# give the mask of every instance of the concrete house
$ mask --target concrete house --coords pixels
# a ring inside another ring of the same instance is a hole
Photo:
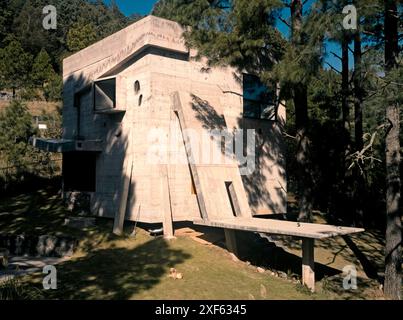
[[[186,128],[193,130],[196,135],[210,134],[212,130],[256,129],[256,134],[253,138],[258,146],[251,174],[241,175],[237,160],[201,161],[206,152],[221,154],[221,146],[218,141],[213,141],[210,147],[218,150],[209,150],[200,147],[200,139],[190,142],[192,151],[198,150],[200,155],[194,162],[199,186],[204,196],[205,209],[210,217],[233,217],[234,213],[228,195],[228,183],[232,184],[243,214],[250,215],[262,215],[286,212],[286,187],[284,155],[281,148],[281,126],[285,118],[284,109],[279,110],[279,119],[274,119],[275,100],[260,101],[262,88],[254,76],[238,74],[232,68],[208,68],[205,61],[198,62],[193,60],[194,53],[183,44],[182,29],[177,23],[150,16],[65,59],[63,64],[64,94],[63,119],[64,141],[55,144],[63,153],[64,189],[69,190],[91,192],[91,211],[98,216],[113,217],[119,209],[123,180],[130,178],[126,214],[126,219],[154,223],[163,221],[164,211],[170,206],[173,221],[193,220],[201,216],[194,179],[188,161],[179,161],[175,158],[187,159],[180,122],[173,109],[176,93],[181,105]],[[176,161],[152,161],[150,154],[154,149],[159,153],[166,142],[171,146],[167,152]],[[169,179],[169,200],[164,199],[163,187]]]
[[[304,281],[313,288],[313,240],[353,232],[350,228],[341,229],[331,226],[320,226],[257,218],[262,216],[287,213],[286,198],[287,189],[282,131],[285,120],[285,109],[276,98],[275,90],[264,86],[252,75],[238,73],[230,67],[209,67],[205,60],[195,61],[196,52],[186,47],[182,38],[183,28],[177,23],[153,16],[149,16],[67,58],[63,62],[64,97],[63,106],[63,140],[35,139],[34,144],[41,149],[63,153],[64,192],[81,191],[89,193],[92,213],[98,216],[115,218],[115,233],[121,231],[124,219],[149,223],[163,223],[166,236],[173,236],[172,221],[187,221],[225,229],[228,246],[235,250],[235,239],[231,229],[292,235],[306,239],[304,243],[305,269]]]

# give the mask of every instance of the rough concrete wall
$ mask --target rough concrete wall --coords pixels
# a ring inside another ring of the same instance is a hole
[[[227,191],[224,187],[224,181],[234,181],[241,202],[245,199],[244,195],[245,191],[248,204],[242,202],[243,209],[248,216],[248,205],[253,215],[280,213],[286,213],[286,182],[284,148],[282,138],[281,127],[285,119],[285,110],[281,106],[279,112],[279,122],[242,119],[243,99],[242,79],[230,68],[208,69],[204,61],[198,62],[193,61],[189,63],[167,59],[162,57],[153,57],[153,63],[151,64],[152,74],[153,95],[157,101],[162,101],[171,92],[177,91],[181,92],[182,102],[185,112],[188,126],[201,131],[212,129],[256,129],[256,168],[253,174],[244,176],[239,180],[238,170],[234,170],[234,164],[215,166],[199,166],[198,169],[202,178],[201,182],[207,195],[207,206],[211,208],[212,215],[227,216],[233,214],[229,207]]]
[[[153,56],[153,61],[151,65],[152,75],[153,96],[157,105],[166,105],[165,109],[169,111],[172,102],[167,98],[174,92],[179,91],[187,128],[194,129],[198,138],[214,129],[226,129],[223,105],[222,106],[223,90],[219,85],[225,83],[227,77],[232,76],[227,69],[213,69],[205,71],[206,64],[199,62],[185,62],[158,56]],[[200,187],[203,193],[207,210],[210,218],[225,217],[231,217],[233,214],[226,189],[225,182],[230,180],[234,183],[243,212],[246,216],[250,214],[239,173],[237,163],[227,159],[227,164],[203,163],[203,159],[205,155],[201,149],[200,140],[191,143],[194,152],[198,174],[200,178]],[[178,180],[176,188],[180,196],[185,195],[181,200],[178,196],[178,203],[189,197],[190,191],[190,175],[183,181]],[[221,143],[213,140],[210,145],[211,154],[221,155]],[[180,131],[175,138],[179,141],[183,141]],[[183,165],[183,174],[189,170]]]
[[[166,167],[168,174],[171,193],[171,201],[173,220],[191,220],[200,216],[196,195],[192,191],[192,183],[189,166],[187,162],[185,150],[177,118],[172,111],[172,103],[171,96],[173,92],[181,87],[181,90],[186,90],[189,86],[189,63],[172,57],[154,56],[150,56],[151,62],[150,67],[152,74],[152,80],[151,87],[153,99],[152,103],[158,111],[160,123],[159,128],[165,132],[165,139],[176,142],[176,148],[169,150],[165,153],[167,166]],[[172,159],[179,159],[183,161],[175,161]]]
[[[215,128],[222,129],[250,128],[262,130],[257,140],[261,148],[257,160],[257,171],[252,175],[240,178],[237,162],[231,161],[224,165],[198,165],[198,171],[201,177],[201,186],[211,218],[228,217],[233,215],[224,181],[233,181],[243,213],[247,216],[251,214],[285,213],[286,209],[285,203],[286,185],[280,127],[272,123],[242,119],[242,80],[229,68],[208,68],[205,62],[186,61],[187,50],[180,39],[180,28],[174,23],[153,17],[148,17],[112,36],[68,58],[64,63],[64,97],[63,122],[65,138],[73,138],[76,131],[76,110],[73,106],[74,92],[102,76],[117,75],[117,108],[125,110],[124,114],[109,115],[95,114],[92,109],[92,92],[82,99],[82,134],[88,139],[102,139],[105,143],[105,151],[97,157],[97,178],[96,191],[92,203],[93,212],[101,216],[113,217],[118,208],[122,175],[123,158],[132,153],[134,161],[133,176],[126,218],[133,220],[138,219],[145,222],[162,222],[164,209],[168,204],[164,202],[161,190],[163,173],[168,171],[172,207],[174,220],[191,220],[200,216],[196,196],[192,192],[192,183],[188,163],[177,163],[166,165],[152,164],[147,156],[151,144],[162,144],[169,135],[179,141],[179,147],[175,152],[185,159],[185,152],[177,118],[173,116],[171,95],[176,91],[180,92],[187,125],[202,132]],[[152,52],[141,51],[148,43],[174,50],[169,52],[159,49]],[[150,136],[151,129],[162,129],[166,134]],[[216,140],[212,146],[217,154],[221,153],[221,144]],[[140,92],[134,93],[134,84],[137,79],[140,83]],[[177,129],[169,130],[170,123],[174,123]],[[139,107],[140,95],[143,101]]]
[[[160,200],[155,195],[160,181],[156,170],[143,171],[141,165],[142,152],[145,143],[140,131],[136,132],[135,138],[129,138],[133,135],[131,128],[140,129],[135,125],[142,122],[146,126],[149,119],[153,118],[152,113],[144,113],[143,110],[149,110],[150,88],[147,78],[147,73],[144,62],[148,59],[144,57],[135,63],[134,68],[127,74],[129,77],[135,74],[142,80],[142,89],[143,99],[141,109],[135,109],[138,103],[138,97],[129,94],[133,92],[133,79],[122,75],[117,75],[117,107],[126,110],[126,114],[110,115],[104,115],[94,114],[91,98],[92,92],[84,96],[81,102],[81,135],[85,135],[85,139],[102,139],[105,143],[105,151],[97,157],[97,177],[96,192],[92,200],[92,208],[93,212],[102,216],[113,216],[118,208],[123,159],[127,156],[131,140],[140,150],[136,155],[137,182],[133,182],[131,196],[133,205],[129,206],[128,215],[132,214],[135,203],[136,190],[142,195],[144,204],[143,209],[149,213],[149,220],[160,220],[159,213]],[[180,26],[173,22],[150,16],[83,50],[65,59],[63,65],[64,97],[63,118],[64,138],[73,139],[77,133],[77,110],[74,106],[74,94],[95,80],[123,67],[127,60],[135,54],[140,55],[142,49],[150,45],[169,48],[186,55],[187,50],[183,43]]]
[[[142,222],[161,222],[163,217],[163,198],[160,189],[161,184],[160,169],[157,165],[149,164],[147,160],[147,151],[149,146],[147,140],[148,131],[159,126],[161,121],[162,111],[152,103],[151,79],[151,74],[149,67],[151,60],[151,56],[147,55],[121,73],[127,80],[126,86],[127,94],[127,107],[131,111],[125,115],[130,117],[131,128],[132,132],[131,139],[134,154],[133,161],[133,170],[131,188],[130,199],[126,215],[128,219],[134,220],[138,217]],[[137,80],[140,86],[140,90],[136,93],[133,86]]]
[[[285,148],[280,125],[273,122],[265,122],[248,119],[242,119],[242,127],[245,129],[253,129],[257,130],[256,139],[256,168],[253,174],[242,176],[243,183],[247,192],[249,204],[254,215],[278,214],[287,213],[287,207],[286,201],[287,191],[287,184],[285,168]]]

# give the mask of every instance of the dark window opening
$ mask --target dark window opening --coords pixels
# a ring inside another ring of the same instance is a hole
[[[138,80],[136,80],[134,86],[135,95],[136,94],[138,94],[140,90],[140,84]]]
[[[142,101],[143,97],[141,94],[139,97],[138,104],[138,106],[141,106],[142,105]]]
[[[64,186],[64,190],[67,191],[95,192],[96,180],[96,154],[87,152],[69,152],[63,154],[63,166],[62,164]]]
[[[94,110],[98,111],[116,108],[116,78],[110,78],[112,79],[99,80],[94,83]]]
[[[276,120],[276,100],[274,91],[272,90],[262,83],[258,77],[253,75],[247,74],[243,74],[243,117],[248,118],[270,120]]]

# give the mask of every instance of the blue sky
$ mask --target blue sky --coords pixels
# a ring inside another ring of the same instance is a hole
[[[126,15],[130,15],[134,13],[138,13],[143,15],[148,14],[150,13],[154,5],[157,1],[158,0],[116,0],[117,5],[118,5],[122,12]],[[104,0],[105,3],[109,4],[111,0]]]
[[[130,15],[134,13],[145,15],[150,14],[153,7],[157,0],[116,0],[117,4],[121,10],[125,15]],[[341,61],[337,58],[330,54],[331,50],[341,56],[341,49],[339,45],[332,43],[327,45],[327,52],[329,52],[328,58],[326,56],[326,61],[338,70],[341,70]],[[283,34],[288,34],[287,27],[283,22],[279,22],[278,27]],[[283,10],[283,18],[288,20],[289,16],[289,9],[287,8]],[[310,6],[315,0],[308,0],[305,6]],[[109,4],[111,0],[104,0],[105,3]],[[328,66],[326,65],[323,67],[328,68]],[[351,65],[352,60],[351,58],[350,63]]]

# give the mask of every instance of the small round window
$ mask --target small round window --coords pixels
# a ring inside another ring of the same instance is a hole
[[[138,94],[140,90],[140,84],[138,80],[136,80],[134,84],[134,88],[135,94]]]
[[[139,97],[138,104],[138,106],[141,106],[143,97],[141,94]]]

